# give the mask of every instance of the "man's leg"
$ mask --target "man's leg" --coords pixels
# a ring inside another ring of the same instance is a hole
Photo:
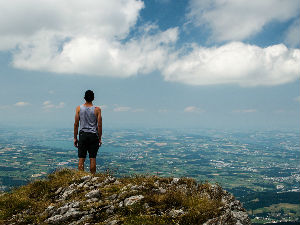
[[[79,158],[78,166],[78,170],[83,171],[84,171],[84,166],[85,158]]]
[[[96,158],[90,158],[90,172],[93,174],[97,173],[96,172]]]

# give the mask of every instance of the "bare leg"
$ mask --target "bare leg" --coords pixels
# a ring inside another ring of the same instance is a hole
[[[97,173],[96,172],[96,158],[90,158],[90,172],[93,174]]]
[[[83,171],[84,171],[84,166],[85,158],[79,158],[78,166],[78,170]]]

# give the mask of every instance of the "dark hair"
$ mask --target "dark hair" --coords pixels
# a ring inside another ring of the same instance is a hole
[[[92,102],[94,99],[94,92],[90,90],[87,90],[85,93],[84,99],[88,102]]]

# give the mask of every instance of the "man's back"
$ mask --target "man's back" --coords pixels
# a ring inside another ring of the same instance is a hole
[[[95,106],[92,106],[88,107],[84,105],[82,105],[81,104],[79,113],[80,127],[80,131],[88,132],[93,133],[97,133],[97,118],[95,114]]]

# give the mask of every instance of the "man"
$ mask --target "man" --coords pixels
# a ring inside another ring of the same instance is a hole
[[[102,144],[101,137],[102,139],[102,121],[101,110],[99,107],[95,107],[92,102],[94,99],[94,93],[90,90],[86,90],[84,98],[86,102],[82,105],[78,106],[76,109],[74,128],[74,145],[78,150],[78,158],[79,156],[78,169],[84,172],[84,164],[87,153],[89,153],[90,163],[90,172],[95,175],[96,169],[96,156],[99,148]],[[77,138],[79,122],[80,120],[79,142]]]

